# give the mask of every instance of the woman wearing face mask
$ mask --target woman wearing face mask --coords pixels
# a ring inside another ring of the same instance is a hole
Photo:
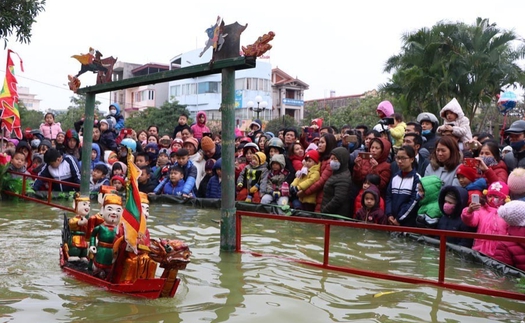
[[[490,185],[486,193],[486,198],[479,199],[481,203],[476,203],[472,202],[469,206],[462,211],[461,218],[464,224],[471,227],[477,228],[477,233],[486,234],[507,235],[508,226],[506,221],[499,216],[497,212],[498,208],[510,200],[508,187],[504,182],[496,181]],[[495,255],[496,248],[499,243],[498,241],[478,239],[474,239],[473,249],[492,257]]]
[[[348,204],[351,181],[350,172],[348,168],[349,153],[347,149],[343,147],[339,147],[332,150],[330,154],[329,164],[333,174],[327,180],[324,186],[321,207],[321,213],[336,214],[349,217],[351,209]]]
[[[479,155],[476,159],[480,160],[478,165],[478,169],[480,170],[487,182],[487,185],[499,181],[506,183],[508,178],[508,172],[507,167],[504,161],[500,158],[500,154],[498,144],[494,140],[490,140],[484,142],[480,150]]]
[[[443,230],[469,232],[475,232],[476,228],[468,226],[462,221],[461,215],[463,210],[468,204],[468,191],[460,186],[449,185],[442,188],[438,198],[440,209],[443,214],[439,219],[436,229]],[[472,248],[473,240],[469,238],[447,237],[446,242],[470,248]]]

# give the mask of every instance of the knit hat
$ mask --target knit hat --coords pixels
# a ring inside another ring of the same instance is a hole
[[[215,164],[215,160],[214,159],[210,159],[206,161],[205,165],[205,169],[206,171],[208,170],[212,170]]]
[[[311,150],[317,150],[318,148],[318,146],[314,143],[310,143],[306,149],[305,152],[309,152]]]
[[[488,188],[487,192],[486,193],[487,196],[492,195],[494,195],[498,197],[503,200],[505,200],[510,197],[509,196],[509,190],[508,185],[501,181],[496,181],[491,184]]]
[[[515,168],[509,175],[508,177],[507,184],[511,194],[514,195],[518,195],[520,196],[525,194],[525,169],[523,168]]]
[[[112,177],[110,182],[113,183],[114,180],[116,180],[120,182],[124,187],[125,185],[125,181],[123,177],[116,175]]]
[[[509,226],[513,226],[520,227],[525,226],[525,212],[522,211],[525,209],[525,202],[517,200],[515,201],[511,201],[503,205],[498,208],[498,214],[502,219],[506,221]]]
[[[457,168],[456,175],[461,175],[465,177],[471,181],[472,182],[473,182],[478,178],[478,174],[476,169],[472,167],[470,167],[462,164]]]
[[[201,146],[202,150],[206,151],[210,151],[215,148],[215,144],[211,138],[207,136],[204,136],[201,140]]]
[[[320,156],[317,150],[309,150],[305,155],[305,159],[308,158],[312,159],[315,163],[319,163]]]
[[[197,139],[193,137],[190,137],[185,140],[184,139],[184,144],[189,143],[190,143],[194,146],[196,151],[198,150],[198,148],[199,144]]]
[[[259,161],[259,165],[261,165],[265,163],[266,161],[266,155],[262,152],[257,152],[256,151],[255,156],[258,160]]]

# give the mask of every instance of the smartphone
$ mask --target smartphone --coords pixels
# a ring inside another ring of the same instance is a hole
[[[478,203],[480,203],[479,194],[472,194],[471,198],[471,202],[474,203],[480,204]]]
[[[359,152],[358,155],[361,159],[370,159],[372,158],[372,154],[368,152]]]
[[[480,162],[480,161],[474,158],[464,158],[464,162],[463,162],[465,166],[471,167],[473,168],[477,168]]]

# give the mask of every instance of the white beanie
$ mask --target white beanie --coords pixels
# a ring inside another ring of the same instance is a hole
[[[523,168],[515,168],[509,175],[508,177],[507,184],[509,188],[511,196],[520,196],[525,195],[525,169]]]
[[[497,212],[499,216],[507,222],[509,226],[516,226],[518,227],[525,226],[525,201],[515,200],[516,201],[511,201],[499,207]]]

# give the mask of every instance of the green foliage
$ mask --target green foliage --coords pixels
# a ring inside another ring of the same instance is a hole
[[[74,123],[79,120],[85,116],[85,109],[86,99],[85,95],[76,95],[69,98],[71,103],[71,104],[66,111],[58,111],[55,116],[55,121],[61,123],[61,127],[63,131],[67,131],[69,129],[74,129]],[[95,114],[96,118],[100,119],[104,117],[100,112],[98,108],[100,101],[95,101]],[[42,120],[43,123],[43,117]]]
[[[37,15],[44,10],[45,0],[3,0],[0,4],[0,39],[4,39],[4,48],[7,48],[8,38],[14,34],[17,42],[29,44],[31,36],[31,29]]]
[[[286,115],[282,117],[278,117],[271,120],[266,124],[265,131],[269,131],[275,134],[276,136],[278,133],[279,129],[291,127],[299,128],[299,125],[294,118],[288,115]]]
[[[21,126],[22,130],[23,130],[29,127],[29,128],[34,129],[39,129],[40,124],[44,121],[44,114],[41,112],[27,109],[23,102],[19,102],[19,110],[21,122]]]
[[[413,115],[426,111],[439,115],[440,109],[454,97],[459,101],[467,117],[472,120],[478,109],[494,102],[494,96],[508,85],[513,86],[525,84],[525,71],[516,63],[525,56],[525,41],[512,31],[502,30],[487,19],[477,18],[475,25],[441,22],[430,28],[423,28],[415,32],[403,35],[403,45],[400,53],[389,58],[386,64],[385,72],[394,72],[390,81],[382,86],[381,90],[396,96],[401,104],[404,112],[409,111]],[[519,45],[515,50],[514,44]]]
[[[23,178],[15,178],[7,171],[9,167],[10,163],[4,165],[0,165],[0,191],[7,191],[12,192],[18,194],[22,194]],[[27,178],[26,179],[26,193],[34,193],[34,190],[31,188],[33,181]]]
[[[126,119],[126,127],[128,127],[136,130],[137,132],[144,129],[145,131],[151,124],[159,127],[159,135],[161,136],[165,134],[172,135],[174,129],[178,123],[179,116],[183,113],[187,115],[190,114],[185,105],[181,105],[176,101],[171,102],[167,101],[159,108],[149,107],[145,110],[135,113],[130,117]],[[190,124],[191,120],[187,122]]]

